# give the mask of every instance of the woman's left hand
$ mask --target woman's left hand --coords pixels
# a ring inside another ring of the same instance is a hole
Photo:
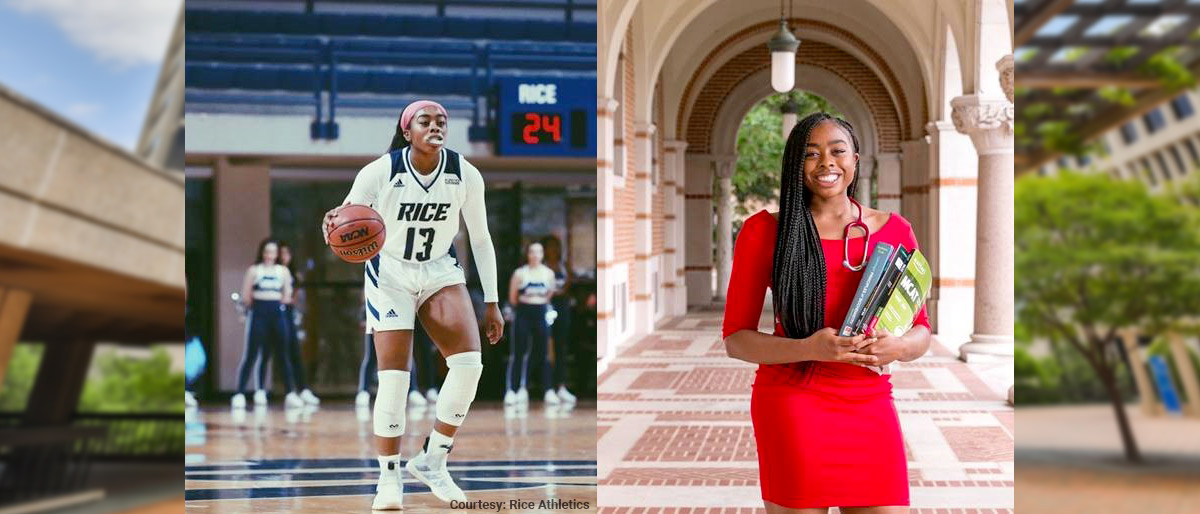
[[[875,330],[871,340],[873,341],[860,349],[859,353],[874,355],[879,359],[879,367],[904,358],[908,348],[908,343],[900,336],[893,335],[884,328],[880,327]]]

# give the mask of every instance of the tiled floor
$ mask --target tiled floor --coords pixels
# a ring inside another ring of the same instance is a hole
[[[599,378],[599,503],[605,513],[762,512],[755,445],[749,414],[749,401],[755,366],[728,358],[719,337],[721,312],[696,312],[670,321],[652,334],[624,348]],[[1010,513],[1014,507],[1013,410],[1003,402],[1011,379],[1011,362],[966,365],[938,345],[930,354],[913,363],[893,365],[894,395],[908,449],[913,512]]]

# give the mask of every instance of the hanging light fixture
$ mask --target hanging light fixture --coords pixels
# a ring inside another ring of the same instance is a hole
[[[781,1],[781,14],[779,31],[772,37],[768,44],[771,55],[771,83],[774,90],[781,93],[789,92],[793,88],[795,81],[795,54],[800,43],[794,36],[788,28],[782,0]]]

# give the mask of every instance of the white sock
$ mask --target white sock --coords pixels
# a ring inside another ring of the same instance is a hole
[[[400,466],[399,464],[400,460],[400,454],[389,456],[378,456],[378,461],[380,466],[381,478],[382,479],[384,475],[391,474],[398,474]]]
[[[445,435],[435,430],[432,430],[429,437],[429,441],[425,451],[431,467],[441,467],[445,462],[448,456],[449,451],[447,447],[453,446],[453,438]]]

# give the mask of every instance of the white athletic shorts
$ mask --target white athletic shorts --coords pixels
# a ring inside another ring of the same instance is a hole
[[[444,287],[465,283],[465,274],[453,255],[447,254],[435,260],[418,264],[386,258],[378,255],[366,263],[364,290],[366,298],[366,331],[414,330],[417,308]]]

